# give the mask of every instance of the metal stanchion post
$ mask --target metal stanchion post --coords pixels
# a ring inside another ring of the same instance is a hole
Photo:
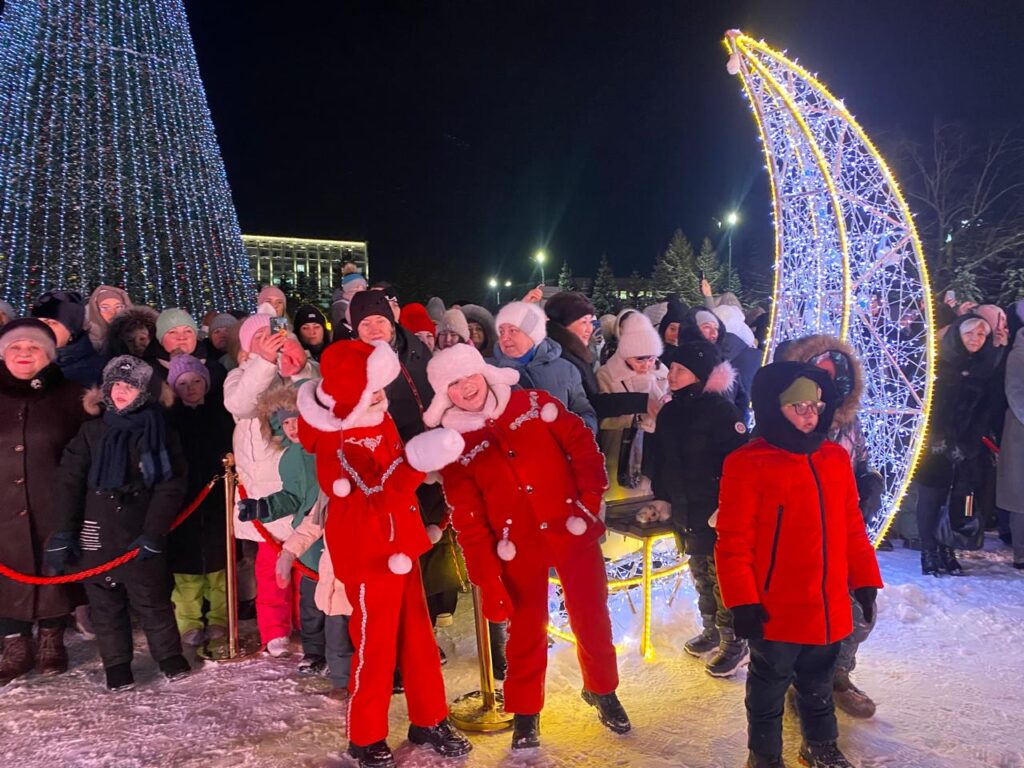
[[[226,532],[226,590],[228,634],[226,645],[213,646],[208,642],[204,645],[199,655],[210,660],[225,662],[243,660],[251,656],[258,648],[243,647],[239,642],[237,604],[236,543],[234,533],[234,512],[237,483],[233,453],[229,453],[223,458]]]
[[[474,586],[472,592],[481,686],[480,690],[471,692],[459,697],[450,705],[450,719],[458,728],[469,731],[488,732],[503,730],[511,726],[513,715],[504,711],[502,693],[495,690],[488,625],[483,613],[482,604],[478,587]]]

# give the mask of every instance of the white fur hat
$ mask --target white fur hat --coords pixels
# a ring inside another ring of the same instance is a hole
[[[543,311],[537,304],[518,301],[513,301],[501,308],[495,319],[495,326],[499,331],[502,325],[509,324],[518,328],[532,339],[535,345],[539,344],[547,336],[546,327],[547,319]]]
[[[453,405],[447,394],[448,386],[459,379],[476,374],[482,374],[489,385],[501,385],[512,386],[519,381],[519,372],[512,368],[501,368],[487,364],[477,349],[470,344],[457,344],[435,354],[428,363],[427,370],[428,380],[434,392],[433,400],[423,415],[425,425],[432,427],[439,425],[443,415]]]
[[[660,356],[663,351],[663,343],[658,333],[647,316],[639,312],[631,312],[622,319],[619,331],[619,341],[616,354],[623,358],[653,356]]]
[[[757,342],[752,330],[746,323],[744,314],[741,308],[731,305],[724,305],[720,304],[713,311],[716,316],[722,321],[725,326],[727,331],[742,339],[749,347],[757,347]]]

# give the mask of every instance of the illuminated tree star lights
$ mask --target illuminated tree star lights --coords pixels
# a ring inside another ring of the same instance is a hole
[[[0,19],[0,295],[23,311],[40,292],[55,287],[88,292],[101,282],[125,287],[135,301],[158,307],[180,306],[198,313],[206,309],[252,308],[254,289],[181,0],[9,0]]]

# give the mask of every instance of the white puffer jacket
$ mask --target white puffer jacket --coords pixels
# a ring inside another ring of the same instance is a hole
[[[236,424],[233,436],[233,448],[239,480],[249,498],[261,498],[281,490],[282,483],[278,470],[280,452],[264,439],[257,414],[258,397],[281,378],[275,365],[254,354],[229,373],[224,383],[224,405],[234,418]],[[236,538],[260,542],[264,539],[250,522],[239,522],[236,504],[234,530]],[[292,515],[269,523],[265,526],[276,539],[282,541],[292,534]],[[301,372],[287,380],[295,382],[320,376],[318,366],[310,360]]]

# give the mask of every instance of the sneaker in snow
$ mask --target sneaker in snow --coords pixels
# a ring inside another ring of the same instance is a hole
[[[271,656],[275,658],[290,655],[290,639],[285,636],[274,638],[267,642],[266,647],[266,652]]]
[[[700,657],[710,652],[718,647],[720,643],[720,636],[717,627],[705,627],[700,634],[687,641],[684,645],[684,650],[693,657]]]
[[[326,668],[326,660],[323,656],[315,655],[304,655],[298,665],[298,672],[306,674],[321,674]]]
[[[188,630],[181,635],[181,640],[184,645],[192,647],[197,647],[202,645],[205,641],[205,633],[202,627]]]
[[[599,719],[602,724],[616,734],[623,734],[631,730],[631,725],[628,716],[625,712],[614,691],[607,694],[595,694],[584,689],[580,695],[586,703],[598,709]]]
[[[799,752],[799,763],[810,768],[855,768],[838,748],[836,742],[829,742],[820,744],[814,744],[802,743]]]
[[[834,684],[833,697],[835,705],[844,712],[854,717],[865,719],[870,718],[875,714],[876,706],[872,699],[851,681],[848,673],[837,671],[834,678]]]

